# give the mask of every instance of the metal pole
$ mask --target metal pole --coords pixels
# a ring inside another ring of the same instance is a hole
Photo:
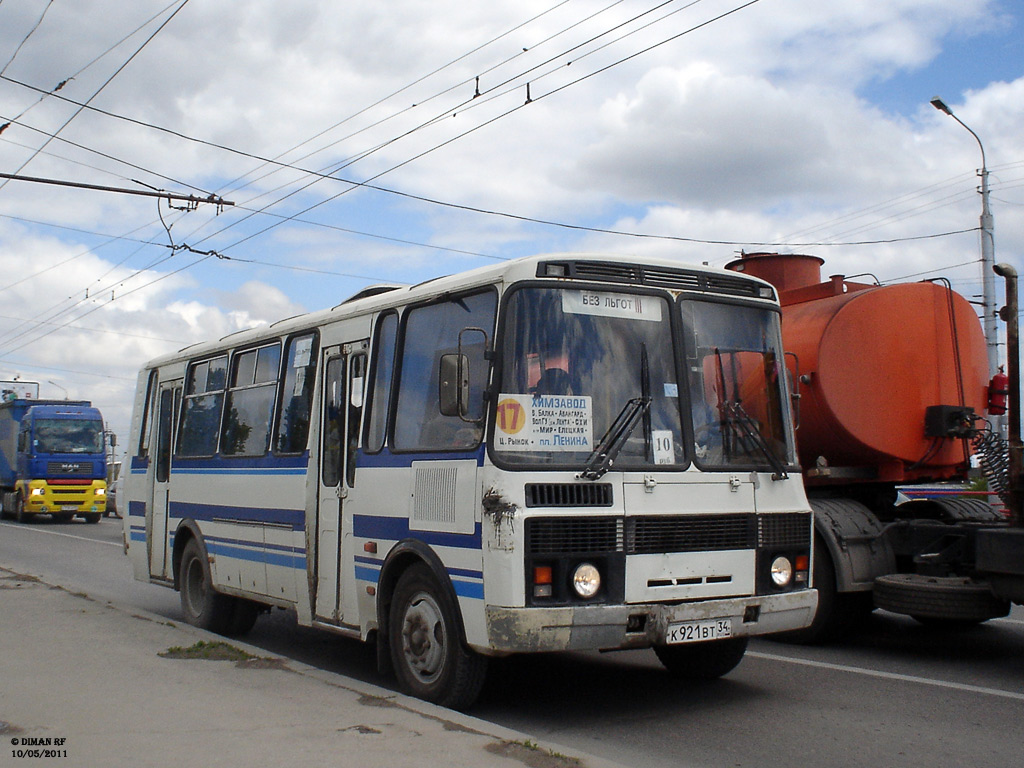
[[[998,371],[998,331],[994,276],[994,223],[989,204],[988,172],[984,147],[978,135],[952,112],[952,111],[937,95],[930,102],[934,107],[951,117],[971,134],[978,143],[982,157],[982,165],[978,175],[981,179],[980,193],[982,198],[982,212],[980,218],[981,243],[982,299],[983,309],[982,320],[987,349],[988,373],[990,378]]]
[[[1008,472],[1009,504],[1012,524],[1018,526],[1024,524],[1021,507],[1024,478],[1024,448],[1021,436],[1021,412],[1020,395],[1021,379],[1019,345],[1018,296],[1018,277],[1014,268],[1008,264],[1002,263],[993,267],[994,273],[1004,278],[1006,287],[1006,303],[999,315],[1007,324],[1008,370],[1009,385],[1008,408],[1009,431],[1008,436],[1009,463]]]

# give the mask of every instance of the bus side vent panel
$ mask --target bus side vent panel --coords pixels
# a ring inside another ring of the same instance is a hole
[[[548,483],[535,483],[525,485],[525,502],[527,507],[610,507],[613,503],[612,484]]]
[[[623,520],[620,516],[606,518],[538,518],[528,519],[526,528],[527,550],[530,555],[617,552],[623,551]]]
[[[434,467],[430,468],[418,468],[415,475],[413,519],[420,522],[451,523],[455,522],[455,490],[457,473],[454,467]]]

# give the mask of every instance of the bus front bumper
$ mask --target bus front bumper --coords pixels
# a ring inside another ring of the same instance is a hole
[[[787,593],[676,604],[598,605],[510,608],[491,606],[486,609],[486,616],[489,646],[478,650],[495,653],[626,649],[668,644],[670,627],[691,622],[728,622],[732,637],[756,636],[804,628],[812,622],[817,605],[817,590],[807,589]]]

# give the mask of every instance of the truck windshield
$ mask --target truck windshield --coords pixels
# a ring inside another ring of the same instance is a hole
[[[694,443],[693,450],[695,463],[702,468],[763,468],[766,464],[784,477],[784,467],[795,464],[794,445],[789,410],[778,313],[757,307],[697,301],[682,301],[680,307],[684,329]]]
[[[494,421],[493,454],[497,460],[512,465],[554,467],[593,472],[596,465],[590,455],[604,441],[613,447],[611,461],[616,469],[634,469],[686,463],[679,404],[679,394],[671,326],[671,306],[666,297],[637,293],[530,287],[515,290],[508,295],[501,349],[502,366]],[[609,439],[609,430],[625,411],[635,423],[619,432],[620,440]],[[642,407],[628,408],[631,401],[642,402]]]
[[[91,454],[102,453],[104,449],[102,422],[94,419],[40,419],[34,422],[34,451],[40,454]]]

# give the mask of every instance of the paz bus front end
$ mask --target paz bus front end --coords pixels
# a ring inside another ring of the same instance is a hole
[[[487,641],[491,651],[530,651],[654,646],[668,667],[669,648],[722,640],[736,648],[741,638],[802,628],[812,620],[818,595],[810,586],[812,517],[796,468],[792,421],[774,290],[759,281],[707,272],[636,267],[568,262],[553,270],[541,263],[536,280],[514,285],[504,296],[498,334],[489,447],[490,466],[484,470],[484,527]]]

